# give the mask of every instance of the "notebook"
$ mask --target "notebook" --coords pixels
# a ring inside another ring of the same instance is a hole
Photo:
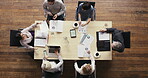
[[[47,40],[44,38],[35,38],[34,42],[34,46],[38,46],[45,47],[46,43],[47,45]]]

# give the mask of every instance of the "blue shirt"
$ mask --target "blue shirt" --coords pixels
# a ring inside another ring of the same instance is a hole
[[[93,7],[92,5],[91,8],[87,10],[83,10],[82,7],[83,3],[81,3],[78,8],[78,12],[81,16],[81,21],[85,21],[89,18],[92,18],[94,8]],[[79,20],[79,19],[78,18],[78,20]]]

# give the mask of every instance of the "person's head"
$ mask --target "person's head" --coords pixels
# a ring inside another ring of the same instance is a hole
[[[16,39],[17,37],[20,41],[22,38],[21,31],[20,33],[19,31],[16,35]]]
[[[91,8],[91,6],[90,2],[87,2],[87,1],[83,3],[82,8],[83,10],[87,10]]]
[[[92,68],[90,64],[84,64],[82,68],[83,73],[87,75],[90,75],[92,72]]]
[[[43,64],[43,65],[42,69],[45,70],[51,69],[51,65],[49,61],[45,61]]]
[[[56,0],[47,0],[49,5],[53,5],[55,1]]]
[[[113,40],[112,47],[114,50],[118,50],[122,48],[122,44],[120,42],[114,41]]]

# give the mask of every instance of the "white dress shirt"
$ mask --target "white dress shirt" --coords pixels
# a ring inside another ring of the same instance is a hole
[[[36,26],[36,24],[32,24],[32,25],[22,30],[21,33],[24,34],[28,36],[29,37],[23,40],[20,40],[20,44],[25,47],[29,49],[34,47],[27,44],[30,43],[32,41],[33,37],[29,31],[30,30]]]

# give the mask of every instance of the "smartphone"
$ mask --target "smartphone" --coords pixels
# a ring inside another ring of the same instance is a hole
[[[70,32],[70,37],[72,38],[76,38],[76,30],[75,29],[71,29]]]

